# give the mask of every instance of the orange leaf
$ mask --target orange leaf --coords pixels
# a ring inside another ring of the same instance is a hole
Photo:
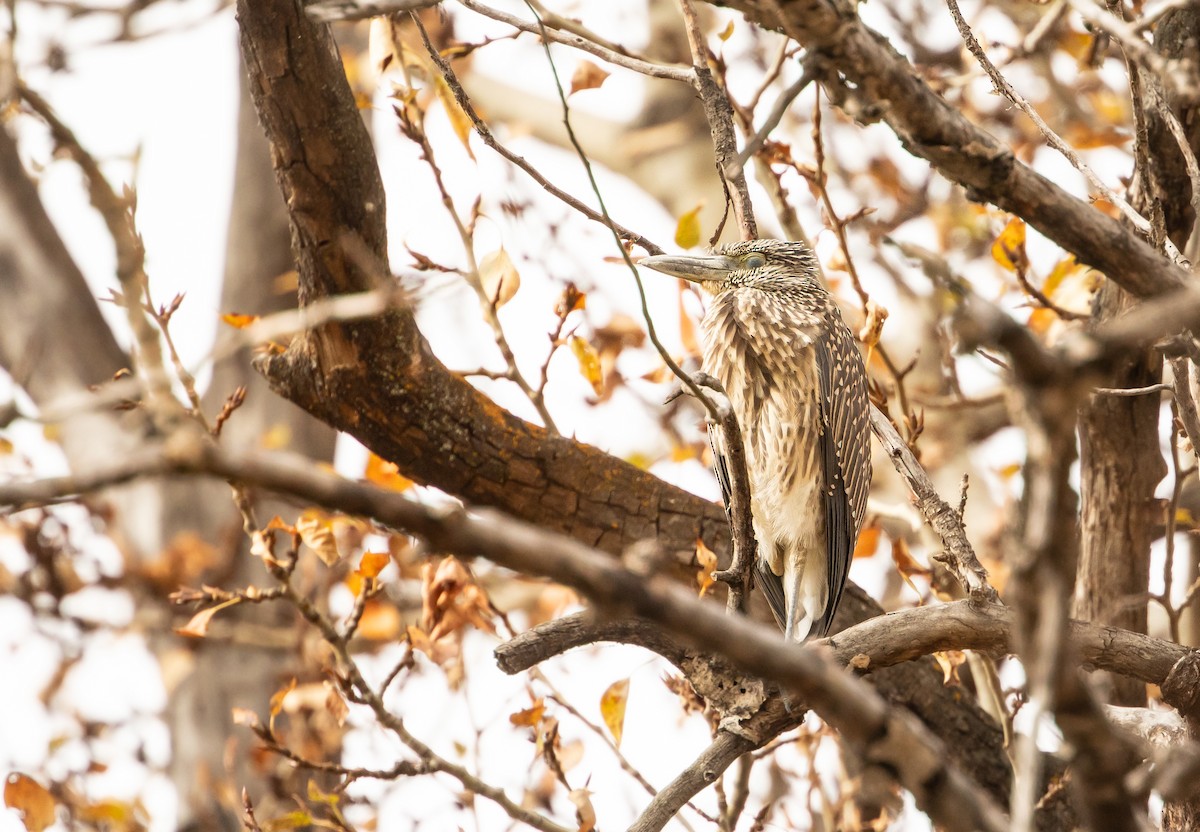
[[[622,736],[630,680],[625,678],[610,685],[602,696],[600,704],[601,714],[606,725],[614,737],[615,744],[619,747]]]
[[[586,308],[586,294],[578,289],[574,283],[569,283],[555,306],[555,312],[559,317],[564,318],[572,312]]]
[[[49,791],[36,781],[26,775],[18,773],[10,773],[6,779],[4,791],[4,798],[7,806],[20,812],[22,821],[29,832],[40,832],[56,822],[56,801]]]
[[[260,316],[256,315],[233,313],[222,314],[222,320],[228,325],[236,329],[244,329],[258,320]]]
[[[371,600],[366,603],[356,634],[360,637],[373,641],[395,641],[403,631],[403,624],[400,614],[393,604],[376,600]]]
[[[584,60],[578,64],[572,77],[569,95],[582,90],[599,88],[611,74],[590,61]]]
[[[413,486],[413,481],[400,474],[396,465],[379,457],[375,453],[370,453],[365,466],[364,478],[375,485],[402,493]]]
[[[284,701],[289,694],[297,688],[298,683],[296,678],[292,677],[286,685],[273,693],[269,700],[270,718],[272,722],[277,715],[282,712]]]
[[[990,253],[996,262],[1008,271],[1016,271],[1018,261],[1024,260],[1024,249],[1026,237],[1026,230],[1024,221],[1017,217],[1013,217],[994,242]]]
[[[702,540],[696,539],[696,559],[700,566],[697,575],[697,582],[699,586],[699,596],[703,598],[714,583],[713,573],[717,566],[717,558],[714,552],[706,546]]]
[[[536,727],[541,721],[545,711],[544,699],[539,697],[535,701],[533,705],[529,708],[510,714],[509,719],[513,725],[518,726]]]
[[[364,552],[357,571],[365,577],[370,578],[375,578],[390,562],[390,555],[385,552],[381,553],[373,552]]]
[[[912,577],[916,576],[927,577],[931,575],[930,570],[920,565],[912,556],[906,542],[902,539],[898,538],[892,541],[892,557],[901,576],[914,592],[920,596],[921,592],[912,581]]]
[[[594,347],[584,338],[577,336],[572,336],[569,343],[572,352],[576,358],[582,374],[588,381],[597,395],[603,395],[604,385],[599,356]]]
[[[873,556],[877,551],[879,542],[881,538],[882,530],[880,526],[872,524],[865,527],[860,532],[852,558],[868,558]]]

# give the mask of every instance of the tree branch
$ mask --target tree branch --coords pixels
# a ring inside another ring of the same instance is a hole
[[[794,38],[855,86],[866,101],[875,103],[865,116],[878,116],[890,126],[908,151],[930,162],[944,177],[965,187],[972,199],[989,202],[1022,218],[1046,236],[1134,294],[1145,297],[1183,286],[1189,277],[1183,269],[1167,261],[1132,230],[1075,197],[1019,161],[1008,147],[975,125],[921,80],[920,73],[886,41],[837,0],[808,0],[783,4],[768,0],[720,0],[716,4],[738,9],[754,22]]]

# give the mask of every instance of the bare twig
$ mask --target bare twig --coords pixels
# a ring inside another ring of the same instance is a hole
[[[913,493],[918,509],[941,538],[946,548],[944,554],[934,558],[945,564],[974,602],[999,603],[998,594],[988,581],[988,573],[979,561],[966,535],[961,515],[938,494],[927,474],[908,446],[901,438],[889,419],[877,407],[871,405],[871,425],[876,437]]]
[[[974,35],[963,16],[956,0],[945,0],[963,40],[969,50],[990,78],[995,88],[1024,112],[1042,134],[1050,146],[1057,150],[1078,170],[1082,173],[1096,191],[1120,210],[1123,216],[1137,229],[1148,236],[1152,233],[1149,221],[1138,213],[1127,201],[1109,188],[1082,159],[1075,150],[1050,127],[1031,104],[1026,100],[998,70]],[[1168,254],[1178,260],[1180,254],[1177,250],[1168,249]],[[1043,300],[1048,307],[1055,308],[1048,300]]]
[[[549,40],[587,52],[609,63],[647,76],[671,80],[695,86],[696,80],[692,69],[688,67],[656,63],[633,57],[594,37],[572,28],[567,35],[558,30],[567,27],[558,26],[543,14],[539,13],[545,26],[545,31],[536,23],[531,23],[475,0],[457,0],[459,4],[476,13],[511,26],[521,31],[543,36]]]
[[[505,363],[507,371],[504,377],[514,383],[531,403],[547,429],[553,433],[559,433],[548,408],[542,388],[531,385],[521,372],[498,315],[497,297],[488,296],[474,251],[474,223],[464,222],[444,181],[433,146],[425,130],[423,110],[418,105],[406,103],[395,110],[404,133],[421,147],[422,157],[430,169],[441,197],[442,204],[453,223],[460,239],[467,266],[462,274],[476,294],[484,318],[492,332],[493,339]]]
[[[795,99],[817,76],[815,60],[804,61],[801,76],[784,90],[776,100],[769,114],[754,134],[745,141],[743,148],[736,158],[726,163],[722,173],[728,178],[735,177],[743,171],[746,163],[762,148],[773,130],[777,127]]]
[[[734,214],[744,239],[754,239],[758,236],[756,223],[742,165],[737,164],[738,155],[730,105],[727,92],[717,83],[708,64],[708,48],[695,13],[691,0],[679,0],[692,55],[694,72],[713,142],[718,172],[727,184]]]
[[[939,742],[915,719],[889,707],[878,694],[811,649],[780,645],[777,633],[738,616],[726,616],[666,579],[629,573],[612,560],[571,539],[485,511],[469,514],[462,510],[426,507],[400,495],[329,475],[301,462],[242,454],[234,457],[204,442],[176,443],[151,459],[139,458],[143,469],[201,470],[271,490],[278,490],[352,513],[369,515],[386,524],[423,536],[433,545],[450,552],[483,553],[506,567],[550,577],[584,592],[600,609],[633,612],[655,621],[683,641],[731,656],[744,670],[799,690],[827,721],[839,729],[850,747],[914,794],[917,803],[945,828],[963,832],[980,829],[998,832],[1005,827],[992,803],[953,766]],[[334,648],[346,677],[387,729],[394,731],[422,760],[455,777],[466,787],[503,805],[513,818],[531,815],[469,772],[438,757],[408,732],[399,718],[390,712],[361,676],[339,632],[301,595],[289,598]],[[529,819],[540,829],[559,828],[536,815]]]
[[[651,254],[661,254],[662,249],[646,238],[614,222],[605,212],[592,209],[551,182],[525,159],[499,143],[486,123],[480,117],[453,69],[433,46],[423,28],[420,28],[427,51],[446,81],[454,96],[456,101],[470,120],[476,132],[487,146],[525,172],[541,187],[567,205],[592,221],[605,225],[622,241],[628,241],[641,247]]]
[[[17,90],[22,99],[49,127],[55,143],[73,159],[80,168],[87,183],[90,200],[103,219],[116,247],[116,275],[125,296],[119,301],[124,308],[137,345],[137,363],[150,400],[151,412],[160,429],[168,430],[182,410],[174,397],[166,370],[159,334],[141,306],[146,295],[148,282],[145,270],[145,250],[134,220],[135,200],[131,191],[119,197],[102,172],[98,163],[81,144],[72,130],[61,121],[45,99],[18,79]]]
[[[710,746],[666,787],[659,792],[639,817],[629,828],[629,832],[659,832],[691,797],[712,783],[717,773],[724,771],[743,755],[753,750],[755,744],[732,732],[720,731]]]
[[[1102,8],[1092,0],[1065,0],[1086,21],[1104,32],[1118,42],[1126,52],[1170,87],[1186,101],[1194,100],[1200,92],[1197,88],[1196,79],[1187,74],[1178,64],[1163,57],[1150,46],[1135,27],[1111,12]]]

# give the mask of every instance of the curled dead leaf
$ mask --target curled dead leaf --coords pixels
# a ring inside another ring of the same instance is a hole
[[[568,798],[575,807],[578,825],[578,832],[592,832],[596,823],[596,814],[590,799],[591,792],[582,788],[577,788],[569,791]]]
[[[599,88],[611,74],[591,61],[583,60],[577,66],[572,76],[569,95],[583,90]]]
[[[295,527],[303,542],[328,566],[332,566],[337,563],[340,557],[333,529],[332,519],[328,516],[316,509],[308,509],[301,514],[296,523]]]
[[[207,630],[215,614],[221,610],[235,605],[241,601],[237,597],[200,611],[193,616],[185,626],[173,630],[178,635],[194,638],[206,638]]]
[[[520,276],[508,253],[503,247],[482,257],[478,267],[480,283],[487,298],[494,308],[499,309],[514,296],[520,287]]]

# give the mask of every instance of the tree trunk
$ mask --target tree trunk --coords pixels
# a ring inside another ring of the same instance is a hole
[[[172,693],[167,716],[173,739],[172,778],[180,794],[183,829],[240,829],[240,791],[245,786],[262,818],[268,818],[294,794],[303,794],[307,773],[299,775],[290,767],[256,767],[249,751],[255,741],[249,733],[233,727],[232,708],[243,707],[264,715],[272,694],[297,673],[295,643],[239,638],[188,642],[194,657],[193,673]],[[267,143],[244,84],[239,106],[235,185],[226,249],[226,262],[220,312],[264,314],[296,308],[295,282],[286,279],[293,266],[286,208],[276,184]],[[247,388],[246,400],[222,430],[221,444],[234,450],[260,447],[266,434],[287,438],[288,448],[321,461],[332,461],[336,432],[273,393],[250,365],[251,350],[244,348],[218,361],[203,403],[208,414],[218,413],[224,401],[239,385]],[[221,586],[242,586],[263,582],[267,575],[260,562],[249,555],[240,519],[226,485],[200,481],[170,483],[163,524],[175,533],[196,529],[223,550],[217,570]],[[231,611],[228,621],[245,634],[285,631],[293,624],[285,605],[260,605]],[[270,499],[257,504],[259,522],[295,509]]]

